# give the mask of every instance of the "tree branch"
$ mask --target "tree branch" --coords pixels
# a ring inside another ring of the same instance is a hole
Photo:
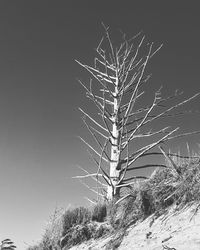
[[[101,125],[89,115],[79,107],[78,109],[86,116],[94,123],[103,130],[107,132],[108,134],[109,132],[106,128]]]

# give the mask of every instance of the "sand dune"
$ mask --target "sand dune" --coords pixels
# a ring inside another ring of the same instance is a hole
[[[114,247],[114,243],[117,239],[119,235],[113,235],[109,237],[100,239],[96,241],[92,240],[69,249],[74,250],[95,250],[102,249],[107,250],[111,249],[128,250],[160,250],[164,249],[171,250],[169,249],[178,250],[200,250],[200,209],[196,212],[197,204],[188,205],[188,206],[177,212],[175,207],[170,208],[165,214],[157,218],[153,215],[149,217],[145,220],[129,227],[126,231],[122,241],[119,247],[117,248]]]

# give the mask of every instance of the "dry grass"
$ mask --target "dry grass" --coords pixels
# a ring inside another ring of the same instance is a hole
[[[199,160],[191,158],[187,160],[181,160],[177,158],[174,158],[173,161],[176,167],[176,171],[170,163],[168,163],[168,168],[156,169],[148,180],[136,184],[130,193],[130,197],[125,200],[122,204],[118,205],[118,211],[121,211],[120,216],[116,221],[114,221],[116,227],[117,220],[121,222],[117,224],[119,228],[127,226],[130,222],[133,223],[140,219],[144,219],[150,215],[154,213],[158,215],[163,213],[168,207],[172,205],[176,205],[176,209],[180,209],[184,206],[190,202],[195,202],[200,203],[200,165]]]
[[[56,210],[53,215],[52,215],[43,235],[42,239],[38,245],[32,246],[26,250],[38,250],[61,249],[62,246],[66,249],[70,247],[81,243],[92,238],[96,239],[105,235],[110,231],[110,227],[105,223],[103,223],[106,217],[107,213],[107,207],[105,203],[100,203],[90,208],[80,207],[66,210],[65,212]]]
[[[81,207],[73,209],[74,210],[67,210],[63,216],[63,228],[61,244],[62,247],[68,248],[72,246],[93,238],[95,239],[101,237],[107,233],[108,233],[109,229],[108,229],[107,225],[104,224],[100,225],[98,224],[104,222],[107,212],[107,208],[105,204],[103,203],[99,203],[90,209]]]
[[[67,210],[63,215],[63,228],[62,235],[65,235],[68,231],[68,230],[74,226],[78,225],[85,224],[91,220],[91,211],[88,209],[83,207],[79,207],[71,210]]]

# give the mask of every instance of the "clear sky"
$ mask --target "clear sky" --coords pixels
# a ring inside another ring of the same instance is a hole
[[[162,85],[168,90],[182,89],[187,97],[200,90],[199,73],[200,43],[200,19],[198,1],[187,1],[186,5],[181,1],[156,1],[112,0],[106,1],[82,0],[31,0],[0,0],[0,196],[1,200],[0,209],[0,239],[10,237],[21,250],[26,248],[24,242],[31,244],[39,239],[43,231],[45,223],[56,207],[66,207],[70,204],[77,205],[86,204],[84,196],[90,196],[87,189],[70,177],[81,172],[75,166],[80,163],[85,167],[88,163],[86,149],[77,138],[78,134],[84,137],[85,129],[80,119],[81,115],[78,111],[79,106],[91,107],[84,96],[84,92],[77,82],[76,77],[87,79],[85,72],[75,63],[74,59],[78,59],[89,64],[93,64],[94,49],[98,43],[103,31],[101,24],[102,21],[115,32],[122,30],[130,37],[142,29],[149,39],[157,44],[163,43],[164,47],[151,62],[151,71],[153,75],[151,84]],[[185,131],[200,129],[200,117],[189,116],[184,122]],[[195,100],[189,107],[195,109],[200,109],[199,100]],[[200,137],[196,136],[192,139],[195,144],[200,142]]]

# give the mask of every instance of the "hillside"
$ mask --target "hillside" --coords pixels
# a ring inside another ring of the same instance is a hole
[[[70,250],[95,250],[102,249],[107,250],[111,249],[128,250],[132,249],[143,250],[160,250],[164,249],[183,250],[200,250],[200,210],[196,211],[198,204],[190,204],[185,207],[179,211],[177,211],[175,206],[171,207],[166,213],[157,218],[154,214],[143,221],[138,221],[138,223],[134,225],[128,227],[124,233],[125,234],[119,247],[115,248],[119,242],[120,237],[120,233],[111,235],[111,236],[103,238],[99,240],[92,240],[74,247],[70,248]],[[64,248],[65,250],[68,248]]]
[[[56,250],[60,249],[83,250],[96,250],[98,249],[111,250],[115,249],[124,250],[134,249],[139,250],[160,250],[165,249],[170,250],[193,250],[200,249],[200,171],[199,156],[194,156],[186,158],[174,157],[167,163],[165,168],[157,168],[146,181],[136,181],[127,194],[127,198],[118,203],[112,202],[101,202],[89,208],[81,207],[66,210],[61,212],[55,211],[41,241],[38,245],[28,248],[28,250],[47,250],[51,249]]]

